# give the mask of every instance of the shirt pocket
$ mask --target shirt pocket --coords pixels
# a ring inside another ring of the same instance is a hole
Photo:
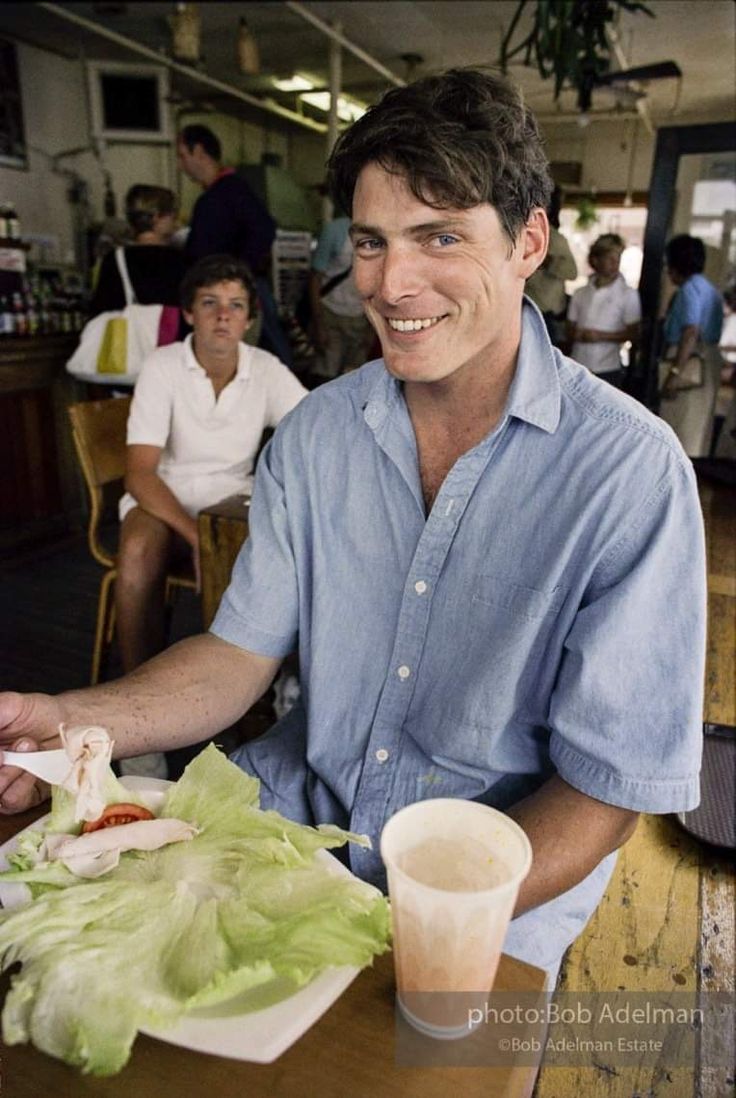
[[[507,610],[511,619],[515,617],[525,622],[533,622],[559,611],[564,601],[567,591],[566,587],[556,586],[548,591],[517,584],[495,574],[481,573],[477,579],[471,602]]]
[[[474,633],[481,638],[484,651],[485,674],[478,676],[475,690],[466,697],[465,720],[477,727],[502,728],[514,720],[543,720],[547,705],[545,694],[554,678],[559,658],[555,651],[555,627],[558,623],[569,588],[560,585],[544,590],[513,582],[498,574],[483,573],[476,577],[470,607]]]

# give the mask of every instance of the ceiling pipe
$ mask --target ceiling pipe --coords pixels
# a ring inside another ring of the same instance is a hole
[[[636,101],[636,111],[638,116],[641,120],[650,136],[655,136],[655,128],[653,124],[648,104],[646,100],[642,98]],[[620,41],[618,31],[614,28],[610,33],[614,53],[618,63],[623,71],[631,66],[630,65]],[[636,89],[642,88],[639,82],[632,82],[632,87]]]
[[[196,82],[214,89],[256,108],[322,134],[327,133],[327,126],[272,102],[267,102],[236,87],[200,72],[190,66],[177,62],[158,52],[55,3],[40,2],[36,5],[61,18],[142,56],[158,64],[180,73]]]
[[[639,117],[635,110],[621,110],[613,108],[612,109],[583,112],[558,112],[550,114],[543,114],[533,111],[536,121],[541,125],[547,125],[560,123],[577,124],[581,129],[597,121],[618,121],[637,120]]]
[[[353,54],[396,86],[401,87],[406,86],[406,81],[400,78],[371,55],[356,45],[348,39],[338,30],[312,13],[305,4],[292,0],[285,0],[285,6],[300,16],[334,41]]]

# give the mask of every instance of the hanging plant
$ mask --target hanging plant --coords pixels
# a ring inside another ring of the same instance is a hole
[[[575,223],[575,227],[583,232],[591,227],[600,220],[595,203],[591,197],[581,197],[577,204],[577,215]]]
[[[579,110],[589,110],[595,80],[608,72],[610,67],[610,46],[607,34],[607,25],[613,23],[622,11],[641,12],[653,18],[655,14],[638,0],[536,0],[532,29],[522,41],[511,45],[519,22],[530,0],[520,0],[508,30],[502,41],[499,65],[505,73],[512,59],[522,54],[524,66],[535,65],[542,79],[554,78],[554,100],[558,99],[563,87],[570,86],[577,90]]]

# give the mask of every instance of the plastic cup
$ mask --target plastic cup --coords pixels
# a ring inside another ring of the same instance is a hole
[[[509,817],[487,805],[456,799],[432,799],[410,805],[397,812],[383,828],[380,849],[387,871],[392,917],[398,1006],[405,1019],[420,1032],[436,1038],[452,1039],[468,1035],[484,1012],[521,882],[528,874],[532,859],[531,844],[522,829]]]

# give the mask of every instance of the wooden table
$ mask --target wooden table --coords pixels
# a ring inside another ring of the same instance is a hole
[[[27,1045],[3,1047],[0,1059],[0,1093],[3,1098],[35,1098],[46,1093],[61,1098],[165,1098],[202,1098],[206,1095],[228,1098],[353,1098],[445,1098],[454,1091],[466,1098],[530,1098],[537,1069],[530,1067],[401,1067],[395,1063],[394,981],[391,954],[378,958],[372,968],[362,971],[351,986],[301,1039],[271,1065],[255,1064],[198,1053],[143,1036],[137,1037],[129,1063],[116,1077],[102,1078],[88,1077]],[[545,973],[504,955],[495,984],[499,990],[537,993],[544,987]],[[36,817],[39,811],[12,818],[0,817],[0,844]]]
[[[232,567],[239,551],[248,534],[248,501],[245,495],[239,494],[227,498],[201,511],[198,516],[201,573],[203,629],[208,630],[223,594],[229,583]]]

